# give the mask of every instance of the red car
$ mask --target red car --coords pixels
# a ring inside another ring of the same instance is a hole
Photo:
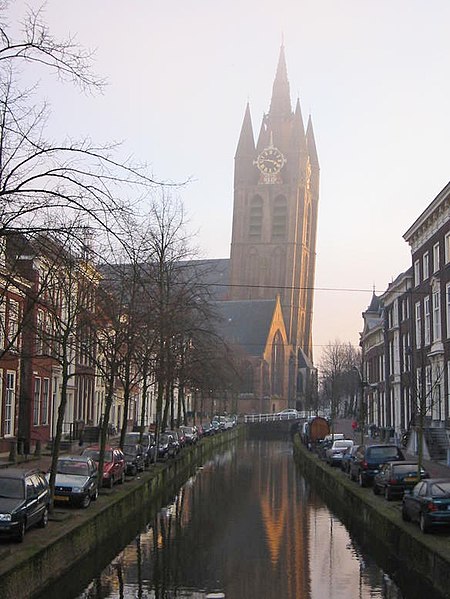
[[[125,481],[125,477],[126,464],[123,452],[120,448],[114,448],[106,445],[105,450],[103,473],[103,486],[110,488],[117,482],[121,484]],[[91,457],[98,465],[100,450],[99,446],[91,446],[84,449],[81,455]]]

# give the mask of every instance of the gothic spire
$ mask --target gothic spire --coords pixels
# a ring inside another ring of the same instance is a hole
[[[239,139],[236,152],[236,157],[247,156],[253,156],[255,149],[255,145],[252,125],[249,102],[247,104]]]
[[[308,121],[306,135],[306,140],[309,157],[312,165],[318,167],[319,165],[318,158],[315,141],[313,129],[311,116],[309,116]]]
[[[305,132],[299,99],[297,99],[293,122],[292,137],[292,145],[294,149],[300,148],[300,152],[306,150]]]
[[[287,74],[287,70],[284,49],[284,45],[281,45],[277,70],[273,86],[272,96],[269,114],[272,116],[286,116],[291,115],[292,111],[290,95],[290,89]]]

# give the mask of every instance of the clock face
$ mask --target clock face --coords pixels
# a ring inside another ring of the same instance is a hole
[[[268,147],[262,151],[255,162],[256,165],[260,171],[264,174],[275,174],[279,172],[283,166],[285,164],[286,160],[281,152],[277,148],[273,147]]]

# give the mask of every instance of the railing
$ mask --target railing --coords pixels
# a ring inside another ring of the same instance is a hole
[[[244,415],[244,423],[272,422],[276,421],[287,420],[306,420],[315,416],[319,416],[327,418],[328,414],[322,411],[314,411],[310,410],[308,411],[299,411],[296,413],[292,412],[284,412],[264,414],[252,414]]]

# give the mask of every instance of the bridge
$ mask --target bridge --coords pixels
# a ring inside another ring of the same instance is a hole
[[[244,422],[248,427],[248,437],[255,439],[289,439],[294,431],[298,429],[298,425],[311,417],[324,414],[314,411],[300,411],[296,412],[284,412],[264,414],[248,414],[244,416]]]

